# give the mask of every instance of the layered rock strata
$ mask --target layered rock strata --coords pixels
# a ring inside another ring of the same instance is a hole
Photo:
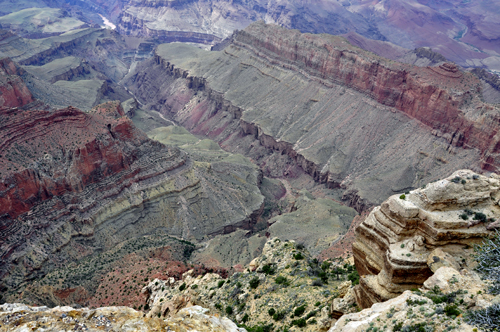
[[[230,45],[220,52],[207,52],[179,44],[161,45],[156,51],[154,59],[140,66],[126,78],[126,84],[141,102],[178,122],[192,132],[216,140],[225,149],[242,153],[257,161],[267,175],[275,177],[297,176],[302,170],[333,188],[340,187],[343,191],[343,199],[359,211],[397,192],[414,188],[448,174],[459,168],[495,170],[499,164],[496,143],[497,123],[497,108],[480,101],[480,83],[474,75],[458,71],[451,63],[435,68],[423,68],[393,62],[352,46],[342,37],[303,34],[258,22],[234,36]]]
[[[483,238],[493,235],[491,229],[496,226],[495,222],[500,216],[499,198],[500,179],[495,173],[488,177],[480,175],[468,170],[461,170],[442,180],[428,184],[425,188],[414,190],[406,194],[392,196],[372,211],[356,230],[356,235],[353,250],[356,267],[361,277],[360,284],[356,289],[356,298],[359,305],[364,308],[397,296],[404,291],[422,286],[438,267],[449,266],[459,270],[468,266],[472,246],[482,242]]]
[[[7,109],[1,111],[0,122],[0,228],[0,278],[5,286],[14,288],[25,280],[41,276],[53,269],[96,252],[104,251],[127,239],[144,235],[158,230],[179,238],[200,239],[208,235],[229,232],[238,227],[251,228],[262,208],[263,198],[258,188],[260,175],[255,167],[224,162],[214,163],[193,162],[185,152],[150,139],[127,118],[118,103],[107,103],[85,113],[71,107],[55,111]]]

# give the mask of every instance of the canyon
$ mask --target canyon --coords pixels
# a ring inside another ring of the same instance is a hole
[[[341,37],[303,34],[275,26],[257,22],[234,36],[232,43],[222,51],[209,52],[181,44],[165,44],[158,47],[153,58],[139,65],[125,77],[124,83],[142,104],[163,114],[194,133],[215,140],[226,150],[241,153],[253,159],[263,169],[265,176],[297,176],[303,171],[330,188],[338,188],[341,199],[359,212],[383,201],[382,197],[409,190],[449,174],[458,168],[493,171],[497,170],[498,154],[495,138],[498,130],[497,106],[481,101],[481,83],[475,75],[461,71],[452,64],[424,68],[392,62],[353,46]]]
[[[344,2],[249,1],[47,0],[34,9],[30,1],[0,2],[0,99],[0,303],[0,328],[36,327],[94,329],[143,324],[146,329],[165,328],[182,331],[196,326],[203,330],[254,331],[278,329],[340,331],[423,328],[430,316],[471,332],[469,313],[492,309],[500,300],[474,268],[473,247],[495,237],[498,222],[500,91],[496,48],[498,7],[493,2],[487,16],[484,5],[473,0],[456,5],[424,1]],[[425,330],[440,332],[445,328],[431,324]],[[460,292],[461,288],[473,290],[474,297]],[[373,322],[379,315],[393,319]],[[434,301],[445,296],[447,305]]]
[[[85,113],[72,107],[52,111],[39,101],[35,101],[19,76],[15,75],[18,69],[12,61],[4,59],[2,81],[6,82],[6,90],[12,91],[13,99],[3,103],[0,130],[2,138],[0,166],[1,264],[0,275],[4,297],[16,296],[26,281],[43,277],[53,270],[64,267],[68,262],[77,261],[106,252],[124,241],[154,233],[161,234],[172,243],[177,238],[198,241],[208,235],[221,234],[238,227],[250,229],[262,209],[264,197],[260,193],[259,186],[262,176],[259,170],[250,163],[233,162],[229,160],[195,161],[185,152],[175,147],[169,147],[149,138],[127,118],[119,102],[110,102],[100,105]],[[90,274],[90,278],[99,277],[107,268],[105,264],[101,269]]]
[[[185,1],[118,0],[110,2],[95,0],[85,0],[80,2],[71,2],[86,12],[100,12],[116,24],[118,31],[125,34],[157,38],[165,42],[178,41],[212,45],[230,36],[234,31],[244,29],[253,22],[261,20],[267,23],[311,33],[325,33],[337,35],[354,33],[385,45],[393,45],[408,52],[416,48],[429,47],[446,58],[464,67],[480,67],[498,73],[500,69],[500,62],[498,51],[500,6],[493,0],[485,1],[474,0],[463,2],[441,1],[437,2],[420,0],[335,1],[315,0],[305,3],[298,1],[274,1],[254,0],[233,2],[225,0],[209,1],[205,0]]]

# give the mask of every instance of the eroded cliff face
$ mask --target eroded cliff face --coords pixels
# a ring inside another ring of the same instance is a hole
[[[10,58],[2,58],[0,61],[0,109],[6,109],[16,107],[21,107],[34,101],[32,94],[19,76],[19,70]]]
[[[461,170],[444,179],[430,184],[422,189],[416,189],[405,195],[394,195],[372,211],[356,230],[356,235],[353,250],[356,267],[362,277],[356,291],[356,300],[361,307],[366,308],[377,302],[382,302],[395,297],[407,290],[422,287],[438,268],[444,266],[451,267],[458,271],[465,268],[470,270],[473,245],[481,243],[483,238],[493,235],[492,229],[497,228],[500,215],[499,200],[500,179],[494,172],[490,177],[482,176],[468,170]]]
[[[233,37],[232,43],[221,52],[206,52],[184,45],[159,45],[154,59],[139,67],[126,77],[125,84],[146,105],[173,119],[194,133],[208,136],[229,151],[237,151],[254,159],[267,175],[275,177],[293,177],[305,171],[318,181],[343,191],[343,200],[360,212],[372,204],[378,204],[395,192],[405,191],[445,176],[460,168],[496,170],[498,155],[496,140],[498,127],[496,107],[480,101],[480,83],[474,75],[461,72],[450,63],[437,68],[422,68],[394,62],[354,47],[341,37],[305,34],[258,22]]]
[[[307,5],[299,1],[270,1],[256,0],[237,2],[224,0],[208,1],[204,0],[174,1],[122,0],[120,4],[120,15],[116,18],[117,30],[122,33],[139,36],[154,36],[166,41],[173,40],[194,42],[210,44],[221,40],[231,35],[234,30],[245,28],[254,21],[261,20],[290,28],[308,32],[340,34],[353,30],[370,38],[379,39],[384,39],[376,27],[357,13],[346,10],[342,4],[329,1],[314,1]],[[92,0],[84,0],[95,4],[104,9],[100,1]]]
[[[0,232],[0,281],[4,295],[13,296],[24,281],[42,277],[52,270],[63,267],[69,262],[107,251],[123,241],[154,233],[198,241],[208,235],[229,232],[239,227],[250,229],[261,211],[264,199],[258,188],[261,178],[260,170],[251,165],[223,161],[210,163],[194,161],[183,151],[150,139],[126,117],[119,103],[111,102],[99,106],[86,113],[71,107],[54,111],[40,110],[34,106],[45,106],[40,103],[23,108],[0,108]],[[17,98],[19,105],[31,101]],[[5,105],[17,105],[9,99]]]

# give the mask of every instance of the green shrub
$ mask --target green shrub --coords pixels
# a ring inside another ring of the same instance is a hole
[[[305,319],[307,320],[312,317],[316,316],[317,312],[316,310],[313,310],[311,311],[307,314]]]
[[[481,222],[486,222],[487,220],[487,218],[485,214],[480,212],[475,212],[474,215],[473,220],[479,220]]]
[[[242,319],[243,324],[244,323],[248,322],[249,318],[249,316],[246,312]]]
[[[302,319],[292,320],[291,324],[296,326],[299,327],[305,327],[307,324],[305,319],[304,318],[300,318]]]
[[[274,325],[273,324],[270,324],[266,325],[258,325],[250,327],[244,325],[241,327],[244,327],[247,331],[248,332],[271,332],[273,329]]]
[[[179,291],[184,291],[186,288],[186,284],[184,283],[179,287]]]
[[[286,277],[282,276],[279,276],[275,278],[275,282],[276,284],[280,284],[285,286],[289,286],[290,284],[290,283]]]
[[[260,281],[258,277],[255,277],[249,281],[249,286],[253,289],[257,288],[259,286],[260,282]]]
[[[423,300],[419,300],[407,299],[406,301],[409,306],[419,305],[423,305],[427,303],[427,301]]]
[[[272,315],[273,320],[277,321],[282,320],[285,316],[287,314],[283,311],[279,312],[277,312]]]
[[[304,259],[304,255],[303,257],[302,253],[298,252],[300,253],[293,254],[293,258],[296,260],[300,260]]]
[[[198,287],[198,285],[196,284],[194,285],[193,286],[192,284],[191,289],[197,289]]]
[[[323,286],[323,283],[321,279],[317,279],[313,280],[311,285],[315,287],[319,287]]]
[[[406,196],[407,195],[403,194],[402,195],[401,194],[399,198],[403,200],[405,200]]]
[[[221,310],[222,310],[223,307],[222,306],[220,303],[216,303],[215,306],[216,309]]]
[[[324,271],[328,270],[330,268],[331,264],[331,262],[327,261],[323,261],[321,265],[321,269]]]
[[[307,304],[304,304],[304,305],[297,307],[294,311],[294,316],[298,317],[302,316],[305,311],[305,310],[307,306]]]
[[[267,264],[262,267],[262,271],[267,275],[274,275],[275,271],[275,269],[271,264]]]
[[[458,316],[462,313],[458,309],[457,305],[453,304],[449,304],[445,306],[444,311],[445,312],[447,316]]]
[[[224,285],[225,281],[223,280],[221,280],[219,281],[217,286],[219,287],[217,288],[220,288]]]
[[[359,284],[359,280],[360,278],[359,274],[355,269],[353,272],[349,274],[347,278],[351,281],[353,285],[357,285]]]
[[[233,314],[233,308],[231,306],[227,306],[225,310],[226,314],[231,315]]]
[[[273,308],[271,308],[268,310],[268,314],[271,316],[273,316],[276,312],[277,311]]]

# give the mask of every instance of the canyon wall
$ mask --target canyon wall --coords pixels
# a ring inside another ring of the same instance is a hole
[[[40,277],[70,262],[107,251],[123,241],[149,234],[163,234],[196,242],[208,236],[230,232],[239,227],[251,229],[262,209],[264,199],[258,187],[262,178],[260,171],[252,165],[229,161],[203,162],[193,161],[186,152],[150,139],[126,117],[119,103],[113,102],[103,104],[86,113],[71,107],[58,110],[50,110],[40,102],[30,103],[30,98],[20,99],[15,96],[0,107],[0,287],[11,297],[24,281]],[[19,91],[28,91],[19,76],[11,75],[20,81]],[[12,69],[11,62],[3,61],[3,68]],[[8,106],[17,105],[25,107],[13,108]]]
[[[266,175],[274,177],[293,177],[305,172],[332,188],[341,188],[345,202],[361,211],[374,204],[378,204],[394,193],[412,189],[451,173],[457,168],[472,168],[476,170],[497,170],[498,154],[496,142],[498,124],[496,107],[480,101],[481,84],[474,75],[459,71],[452,63],[436,68],[421,68],[385,59],[351,45],[343,37],[305,34],[258,22],[234,36],[231,44],[221,52],[207,52],[185,45],[172,44],[158,46],[154,59],[139,66],[125,78],[125,84],[145,106],[156,110],[178,122],[192,132],[214,139],[225,149],[249,156],[259,164]]]
[[[0,109],[6,109],[16,107],[21,107],[34,101],[32,94],[19,76],[19,71],[16,65],[8,58],[0,58]]]

